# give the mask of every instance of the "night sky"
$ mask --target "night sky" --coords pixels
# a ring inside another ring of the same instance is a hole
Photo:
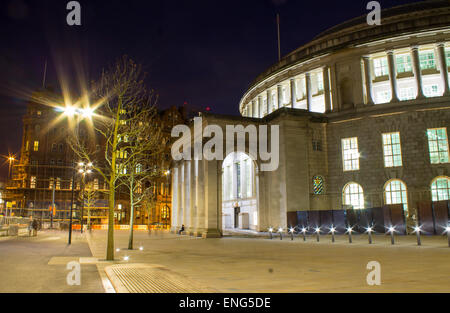
[[[148,85],[159,93],[159,104],[162,108],[173,105],[179,106],[186,102],[193,107],[210,107],[212,112],[238,115],[238,101],[253,79],[277,60],[276,12],[280,14],[281,26],[281,50],[283,55],[307,42],[322,31],[347,20],[367,13],[366,6],[369,1],[353,0],[329,1],[277,0],[191,0],[187,1],[155,0],[80,0],[82,11],[82,26],[68,26],[66,22],[67,12],[66,7],[68,0],[0,0],[0,154],[19,153],[22,129],[21,118],[25,111],[25,96],[42,85],[45,60],[48,60],[47,84],[59,90],[59,77],[67,77],[75,98],[79,92],[76,73],[82,68],[85,81],[95,80],[103,69],[125,53],[141,64],[148,74]],[[414,1],[381,1],[382,9]],[[4,164],[0,169],[0,181],[7,175],[8,167]]]

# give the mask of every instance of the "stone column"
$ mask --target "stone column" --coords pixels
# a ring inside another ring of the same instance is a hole
[[[277,85],[277,105],[278,109],[282,107],[283,103],[282,102],[282,85],[278,84],[280,85]]]
[[[258,117],[261,118],[262,116],[262,97],[260,96],[258,96]]]
[[[323,79],[324,89],[325,109],[325,113],[330,112],[332,111],[331,104],[330,87],[329,68],[330,67],[326,66],[323,69]]]
[[[424,98],[425,97],[423,93],[422,82],[422,76],[420,66],[419,54],[418,50],[418,46],[412,46],[411,49],[411,53],[414,77],[415,77],[417,89],[417,95],[416,99]]]
[[[445,48],[445,44],[443,43],[438,43],[436,46],[439,67],[444,93],[443,91],[443,96],[450,96],[449,82],[448,73],[448,69],[447,71],[448,66],[446,62]]]
[[[178,192],[178,201],[177,222],[177,230],[179,229],[184,222],[183,219],[183,214],[185,201],[184,200],[185,195],[184,188],[184,164],[181,162],[178,168],[178,188],[177,186]]]
[[[197,166],[198,166],[197,171],[197,175],[195,180],[196,186],[196,205],[197,209],[196,224],[196,228],[194,232],[194,236],[199,237],[201,236],[205,229],[205,208],[204,204],[205,196],[204,170],[204,163],[209,161],[203,160],[199,160]]]
[[[205,166],[205,230],[202,235],[203,238],[214,238],[221,237],[222,233],[221,232],[221,202],[220,182],[218,171],[219,161],[215,160],[211,161],[205,161]]]
[[[290,79],[290,84],[291,100],[291,108],[294,108],[296,101],[296,92],[295,79],[291,78],[293,79]]]
[[[310,73],[305,73],[306,90],[307,106],[307,110],[310,111],[311,111],[312,101],[311,84],[311,80]]]
[[[367,56],[363,56],[363,60],[365,83],[367,102],[368,105],[374,105],[374,101],[372,91],[372,80],[371,67],[370,58]]]
[[[396,73],[395,64],[394,53],[392,50],[388,50],[390,51],[387,51],[387,55],[389,71],[389,75],[391,88],[391,96],[392,94],[391,102],[397,102],[399,101],[397,89],[397,84]]]
[[[252,117],[257,117],[256,112],[257,107],[256,102],[256,100],[252,100]]]
[[[189,190],[189,197],[190,201],[189,206],[190,207],[189,212],[189,220],[188,231],[189,235],[193,235],[196,227],[195,223],[196,211],[196,189],[195,178],[196,165],[197,161],[193,160],[190,161]]]
[[[269,88],[266,92],[267,101],[266,106],[267,104],[267,115],[271,113],[270,111],[271,103],[271,92]]]
[[[174,166],[171,170],[172,174],[172,206],[171,204],[172,209],[170,214],[171,218],[171,231],[176,233],[177,229],[177,222],[178,202],[178,196],[179,198],[178,189],[178,168]]]
[[[189,219],[190,217],[190,211],[189,204],[190,206],[189,196],[190,198],[189,191],[189,180],[190,174],[189,176],[190,168],[190,161],[185,161],[184,164],[184,171],[183,192],[184,196],[183,199],[183,209],[184,207],[183,214],[183,223],[185,227],[186,232],[188,228],[190,223]]]

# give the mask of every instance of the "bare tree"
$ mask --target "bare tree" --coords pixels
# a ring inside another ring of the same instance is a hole
[[[87,213],[88,215],[87,220],[87,224],[89,228],[90,231],[91,227],[91,209],[95,207],[96,207],[97,201],[99,196],[99,192],[98,191],[95,187],[93,181],[92,181],[85,184],[83,190],[82,194],[79,196],[81,197],[80,201],[84,201],[83,202],[84,209],[87,209]]]
[[[91,138],[78,136],[73,136],[68,140],[71,147],[77,156],[84,160],[93,163],[93,169],[99,173],[108,184],[108,228],[106,260],[114,260],[114,221],[115,193],[121,177],[125,175],[130,161],[134,157],[123,158],[124,153],[129,149],[128,144],[133,140],[126,140],[130,129],[129,125],[135,125],[133,119],[139,119],[141,115],[129,114],[129,112],[147,111],[147,107],[152,107],[156,101],[154,93],[147,90],[144,83],[145,74],[142,70],[142,67],[126,56],[120,59],[108,70],[103,72],[99,81],[94,83],[91,100],[98,107],[92,121],[92,127]]]
[[[147,105],[145,106],[136,106],[127,110],[127,122],[124,128],[124,136],[119,144],[121,161],[125,162],[126,166],[120,178],[120,185],[125,185],[129,193],[130,207],[130,219],[129,223],[130,227],[128,249],[133,249],[133,231],[135,215],[135,208],[147,197],[151,197],[152,190],[145,187],[156,178],[161,176],[162,155],[165,145],[165,140],[162,136],[157,111],[155,105]]]

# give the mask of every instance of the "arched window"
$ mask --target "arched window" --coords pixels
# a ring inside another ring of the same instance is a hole
[[[450,198],[450,179],[449,177],[441,176],[443,177],[438,177],[433,180],[431,186],[432,201],[436,201],[449,200]]]
[[[358,184],[353,182],[346,184],[343,190],[343,204],[345,205],[349,205],[353,206],[354,209],[364,209],[364,196],[362,187]]]
[[[385,194],[385,203],[388,204],[403,204],[403,209],[406,210],[408,209],[407,192],[406,185],[400,180],[391,180],[386,183],[384,192]]]

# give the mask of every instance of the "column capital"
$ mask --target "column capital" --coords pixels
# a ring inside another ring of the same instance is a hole
[[[410,48],[412,50],[418,50],[419,49],[419,45],[415,44],[413,45],[411,45]]]
[[[439,42],[434,45],[438,48],[441,47],[443,47],[445,48],[445,42]]]
[[[386,54],[389,55],[393,55],[394,54],[394,50],[392,49],[388,49],[390,50],[386,50]]]

